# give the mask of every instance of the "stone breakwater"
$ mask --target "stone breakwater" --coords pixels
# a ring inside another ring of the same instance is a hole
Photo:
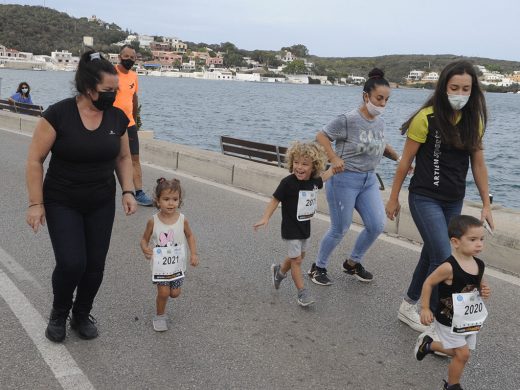
[[[177,170],[227,185],[234,186],[254,192],[264,194],[269,196],[276,187],[281,179],[288,174],[285,169],[268,166],[233,157],[223,155],[217,152],[204,150],[160,140],[153,139],[153,132],[142,131],[140,137],[140,145],[141,161],[147,162],[170,169]],[[507,209],[496,205],[492,207],[496,228],[493,236],[487,236],[485,249],[481,256],[488,265],[520,276],[520,210]],[[390,235],[417,242],[422,241],[413,221],[407,203],[407,191],[402,191],[400,201],[402,207],[398,218],[394,221],[387,220],[385,232]],[[0,112],[0,128],[29,135],[33,133],[37,118],[8,112]],[[474,202],[466,201],[462,213],[480,217],[480,205]],[[318,197],[318,211],[328,215],[328,208],[324,192],[322,190]],[[354,215],[354,222],[362,225],[362,221],[359,215]],[[388,197],[389,191],[382,191],[382,197],[385,202]]]

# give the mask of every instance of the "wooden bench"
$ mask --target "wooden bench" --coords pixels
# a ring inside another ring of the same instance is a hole
[[[39,105],[35,105],[23,103],[12,102],[8,100],[4,99],[0,99],[0,110],[4,110],[17,113],[35,116],[41,116],[43,111],[43,107]]]
[[[283,167],[285,156],[287,149],[286,147],[250,141],[234,138],[227,136],[221,136],[220,139],[221,149],[223,154],[232,156],[248,160],[273,166]]]
[[[220,136],[221,149],[223,154],[245,159],[274,166],[283,167],[285,160],[285,156],[288,148],[280,146],[256,142],[239,139],[226,136]],[[384,184],[379,174],[375,173],[379,182],[381,191],[385,190]]]

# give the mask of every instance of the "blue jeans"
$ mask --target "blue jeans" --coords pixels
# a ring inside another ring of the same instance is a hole
[[[424,243],[421,253],[420,258],[413,275],[412,280],[407,292],[407,298],[410,303],[419,301],[423,284],[427,277],[445,260],[451,255],[451,247],[448,232],[448,225],[451,218],[460,214],[463,206],[463,200],[451,202],[441,201],[425,196],[410,192],[408,201],[411,214]],[[431,306],[432,312],[437,305],[437,288],[432,293]]]
[[[329,262],[329,258],[332,252],[341,241],[351,225],[354,208],[359,212],[365,227],[358,237],[350,257],[354,262],[362,262],[365,253],[384,229],[386,219],[384,207],[380,194],[378,181],[374,172],[361,173],[345,171],[334,176],[326,184],[326,192],[330,215],[331,224],[329,229],[321,241],[316,263],[317,267],[326,268]]]

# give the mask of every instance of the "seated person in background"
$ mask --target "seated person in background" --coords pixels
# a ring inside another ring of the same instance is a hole
[[[11,96],[8,100],[11,103],[20,103],[33,104],[30,94],[30,88],[27,82],[21,82],[18,87],[16,93]]]

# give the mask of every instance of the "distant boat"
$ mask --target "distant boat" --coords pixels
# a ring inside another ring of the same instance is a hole
[[[33,66],[32,69],[34,71],[43,71],[43,69],[39,67],[35,66]]]

